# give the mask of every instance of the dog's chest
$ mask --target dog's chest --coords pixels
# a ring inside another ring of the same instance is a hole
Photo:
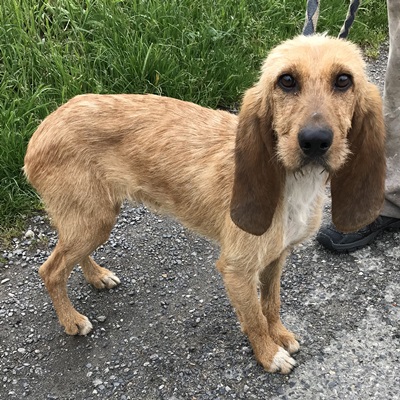
[[[285,248],[305,239],[310,233],[310,226],[311,220],[318,211],[314,208],[320,205],[318,201],[324,193],[324,189],[327,176],[325,172],[321,173],[320,169],[314,168],[304,171],[304,174],[299,174],[295,175],[291,174],[287,176],[285,187],[285,201],[283,213],[283,242]]]

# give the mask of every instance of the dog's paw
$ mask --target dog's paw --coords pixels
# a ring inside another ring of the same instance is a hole
[[[73,318],[69,318],[68,321],[64,323],[62,321],[61,323],[64,327],[65,328],[65,332],[69,335],[82,335],[82,336],[86,335],[91,331],[93,327],[91,323],[87,317],[77,312],[73,315]]]
[[[98,289],[111,289],[115,287],[120,284],[120,280],[114,273],[107,269],[99,266],[94,270],[89,274],[85,273],[85,276],[88,282]]]
[[[300,344],[299,343],[296,339],[292,339],[292,340],[287,342],[284,346],[287,351],[291,354],[294,354],[298,352],[300,348]]]
[[[112,272],[108,270],[106,270],[107,272],[102,274],[97,282],[97,286],[95,285],[97,288],[102,289],[110,289],[115,287],[121,283],[119,278]]]
[[[300,348],[300,343],[296,340],[295,336],[291,331],[287,330],[281,322],[279,322],[270,327],[270,333],[275,343],[282,347],[286,350],[291,354],[297,353]]]
[[[286,374],[290,373],[292,369],[296,366],[296,362],[284,348],[276,344],[271,337],[258,337],[254,336],[249,338],[252,345],[255,356],[258,362],[263,366],[266,371],[273,373],[277,373]]]
[[[281,347],[280,346],[278,351],[275,355],[271,364],[267,369],[270,372],[275,373],[273,372],[278,372],[282,374],[289,374],[296,365],[296,362],[290,355],[286,350]]]

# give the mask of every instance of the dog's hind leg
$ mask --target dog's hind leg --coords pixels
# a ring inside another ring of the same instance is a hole
[[[72,270],[76,264],[81,263],[86,279],[97,287],[111,287],[119,283],[119,279],[109,271],[97,265],[89,256],[96,248],[107,240],[116,219],[116,212],[99,207],[90,213],[81,211],[75,215],[75,213],[69,213],[58,218],[52,214],[59,233],[59,241],[50,257],[39,269],[39,273],[44,282],[52,301],[60,322],[68,335],[85,335],[90,332],[92,326],[88,318],[77,312],[69,299],[67,291],[67,281]]]
[[[76,311],[73,306],[68,296],[67,289],[67,281],[72,270],[77,260],[76,258],[70,256],[68,250],[60,240],[56,246],[53,252],[44,264],[39,268],[39,273],[46,287],[51,298],[60,323],[64,327],[67,334],[74,335],[78,334],[85,335],[91,331],[92,326],[88,318]]]
[[[98,289],[111,289],[120,284],[120,280],[113,272],[107,269],[102,267],[95,262],[92,257],[88,256],[79,261],[79,263],[82,269],[84,275],[88,283],[89,283]],[[105,242],[108,239],[111,229],[106,226],[102,228],[103,237],[99,238],[99,241],[104,240],[99,245]],[[119,213],[120,209],[120,204],[117,204],[114,208],[114,214],[115,215],[111,214],[111,219],[115,219]]]

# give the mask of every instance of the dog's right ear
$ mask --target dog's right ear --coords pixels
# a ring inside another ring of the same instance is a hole
[[[247,91],[244,97],[240,113],[236,139],[235,154],[235,171],[233,189],[230,207],[231,218],[236,225],[243,230],[254,235],[262,235],[271,225],[275,211],[282,194],[284,182],[284,176],[283,169],[279,164],[276,154],[275,138],[272,127],[272,116],[270,107],[266,104],[267,100],[260,94],[257,85]]]

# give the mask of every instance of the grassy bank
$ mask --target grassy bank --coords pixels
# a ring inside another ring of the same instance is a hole
[[[228,106],[238,101],[242,92],[254,82],[261,62],[270,48],[282,40],[300,33],[304,20],[305,0],[262,0],[256,1],[234,0],[153,0],[130,1],[114,0],[4,0],[0,6],[0,227],[8,227],[39,205],[38,199],[26,183],[21,172],[26,145],[32,133],[43,118],[61,104],[77,94],[90,92],[103,93],[155,93],[187,100],[211,107]],[[385,37],[387,27],[385,2],[381,0],[364,0],[351,33],[351,39],[374,50]],[[323,1],[318,30],[337,35],[347,11],[348,2],[343,0]]]

